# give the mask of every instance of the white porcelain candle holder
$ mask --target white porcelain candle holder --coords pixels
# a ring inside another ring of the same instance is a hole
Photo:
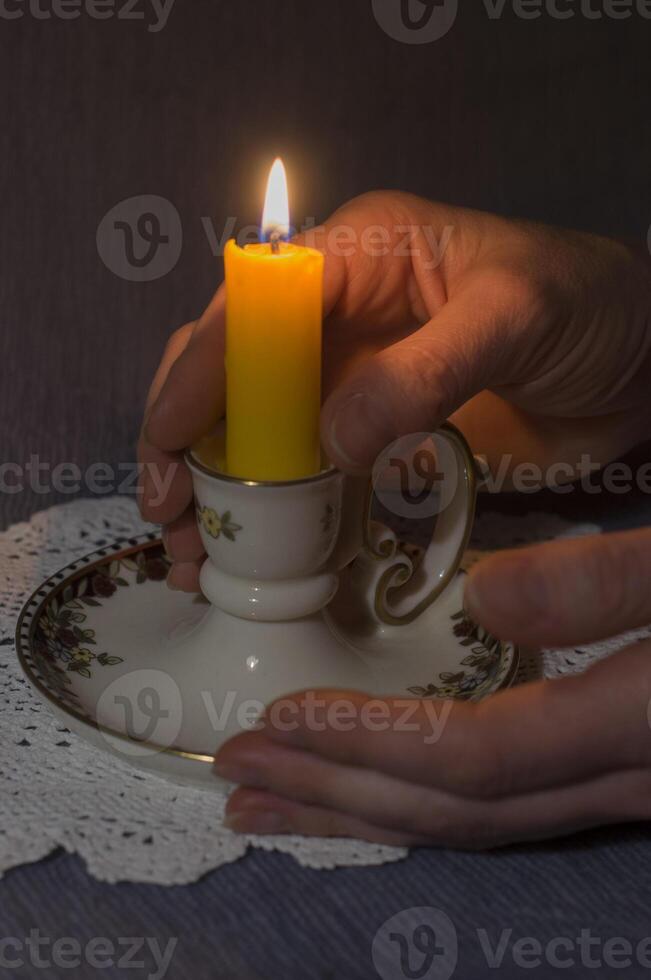
[[[200,624],[181,640],[188,662],[204,661],[203,676],[213,675],[220,690],[234,692],[238,702],[255,701],[264,704],[298,689],[333,688],[391,693],[397,656],[404,656],[404,644],[419,642],[411,625],[440,597],[456,576],[472,525],[476,489],[475,462],[462,436],[450,425],[433,435],[439,461],[448,459],[441,475],[444,482],[453,476],[457,490],[437,520],[432,544],[418,563],[407,555],[389,529],[370,521],[371,492],[367,480],[349,477],[332,468],[306,479],[281,483],[266,483],[236,479],[207,467],[191,451],[185,456],[193,477],[199,531],[208,557],[200,573],[201,588],[212,607]],[[431,620],[420,643],[432,644]],[[223,734],[226,738],[238,730],[236,723]]]

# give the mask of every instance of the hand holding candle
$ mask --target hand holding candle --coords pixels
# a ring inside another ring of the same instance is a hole
[[[496,473],[506,451],[512,464],[562,462],[566,473],[584,451],[603,461],[622,453],[649,433],[649,259],[606,239],[508,221],[399,194],[385,193],[364,196],[338,212],[320,236],[344,224],[361,239],[365,229],[382,224],[391,241],[382,257],[329,255],[325,309],[337,312],[327,321],[329,392],[322,419],[327,453],[340,468],[365,468],[394,437],[436,426],[452,412],[478,452],[486,453]],[[406,774],[404,760],[414,754],[399,732],[380,734],[380,754],[369,772],[369,732],[338,733],[338,757],[355,763],[379,801],[366,825],[361,820],[348,770],[335,771],[327,755],[329,735],[296,728],[297,764],[309,757],[309,769],[297,774],[310,805],[284,797],[278,774],[298,785],[288,762],[291,746],[257,746],[247,759],[244,740],[220,757],[240,770],[255,757],[257,783],[276,792],[238,790],[228,806],[234,827],[251,833],[269,829],[275,805],[280,827],[298,833],[341,833],[397,843],[411,839],[431,774],[459,776],[458,744],[485,746],[487,731],[512,749],[514,731],[533,734],[511,767],[508,787],[515,796],[486,800],[486,785],[504,786],[504,773],[492,773],[478,756],[482,812],[469,810],[468,779],[461,772],[458,808],[452,786],[439,786],[428,813],[439,815],[441,798],[452,806],[442,824],[419,824],[420,839],[441,844],[442,829],[454,828],[455,844],[478,846],[477,826],[488,827],[488,843],[552,835],[565,828],[641,815],[650,772],[630,767],[648,748],[649,649],[639,646],[609,659],[579,680],[524,685],[494,699],[491,719],[459,704],[461,730],[450,720],[435,753],[445,752],[445,734],[452,733],[449,765],[423,751]],[[574,646],[648,623],[648,530],[593,539],[585,538],[497,557],[474,568],[470,576],[467,610],[496,635],[510,635],[528,646]],[[171,577],[176,588],[196,589],[202,550],[194,517],[190,476],[176,455],[223,416],[223,395],[216,368],[224,332],[223,303],[219,295],[200,322],[176,333],[152,390],[153,405],[140,446],[140,458],[162,477],[175,466],[173,483],[157,506],[152,481],[142,506],[147,517],[168,524],[167,545],[175,562]],[[405,254],[404,227],[425,228],[439,240],[449,226],[455,229],[444,259],[436,264],[424,238],[412,255]],[[386,810],[396,793],[387,780],[391,759],[398,760],[400,780],[415,786],[401,794],[402,814]],[[335,800],[322,796],[324,765],[331,766],[328,787],[344,787]],[[612,582],[629,583],[628,601],[612,602]],[[548,746],[549,709],[559,721]],[[267,819],[256,826],[256,807]],[[550,595],[547,614],[539,606]],[[615,802],[604,812],[604,798]]]
[[[546,466],[560,458],[571,470],[578,452],[590,451],[597,460],[624,450],[649,432],[647,362],[631,373],[627,362],[629,349],[646,350],[644,305],[648,296],[648,255],[640,261],[621,246],[608,240],[522,224],[393,192],[377,192],[351,201],[313,234],[325,254],[324,395],[321,424],[324,452],[337,468],[350,472],[368,471],[383,448],[400,435],[434,428],[451,414],[477,452],[483,452],[498,473],[507,446],[512,469],[523,463]],[[171,338],[149,396],[149,409],[138,453],[146,476],[141,510],[148,519],[166,525],[166,543],[175,562],[171,580],[180,588],[198,590],[198,572],[203,554],[193,509],[190,474],[178,454],[216,426],[226,412],[225,380],[222,375],[225,326],[225,290],[223,285],[199,321],[182,327]],[[378,256],[364,251],[364,234],[380,225],[387,230],[388,244]],[[443,260],[437,264],[429,243],[445,241],[446,229],[455,228]],[[335,247],[341,227],[358,245],[347,258]],[[558,352],[572,351],[575,345],[586,354],[563,360],[569,374],[558,374]],[[405,228],[427,228],[428,234],[408,248]],[[476,393],[497,383],[498,392]],[[541,294],[540,280],[554,284]],[[243,392],[242,397],[255,398],[257,391]]]
[[[320,252],[282,241],[289,233],[289,215],[286,176],[281,160],[276,160],[270,175],[261,232],[268,242],[241,248],[231,239],[225,250],[226,292],[226,468],[229,475],[257,481],[285,481],[311,476],[320,470],[319,418],[321,399],[321,333],[324,258]]]

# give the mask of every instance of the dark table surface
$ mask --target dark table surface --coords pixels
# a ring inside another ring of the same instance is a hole
[[[301,869],[290,857],[258,851],[209,875],[196,884],[170,888],[131,884],[106,885],[88,878],[79,858],[63,855],[9,873],[0,887],[3,935],[25,937],[36,926],[46,938],[75,937],[83,946],[93,937],[107,937],[115,943],[128,937],[157,938],[162,948],[175,936],[178,940],[168,976],[174,980],[205,978],[244,980],[366,980],[379,977],[371,958],[372,939],[388,918],[403,910],[431,907],[443,911],[453,923],[458,943],[458,964],[454,975],[445,971],[454,947],[447,935],[445,949],[427,977],[472,980],[485,977],[516,978],[529,975],[543,978],[643,976],[649,972],[638,965],[617,972],[603,962],[605,941],[621,936],[635,945],[650,935],[649,898],[651,891],[651,861],[647,833],[637,829],[588,834],[575,841],[514,849],[503,853],[482,855],[428,850],[416,851],[405,862],[374,869],[341,869],[327,872]],[[522,968],[515,941],[530,936],[545,946],[554,938],[569,937],[574,943],[584,929],[597,940],[583,966],[580,949],[558,951],[559,959],[573,958],[573,967],[556,968],[544,959],[539,969]],[[1,977],[143,977],[154,970],[152,958],[144,968],[44,972],[28,967],[0,972]],[[481,939],[496,950],[504,933],[508,943],[499,969],[491,968],[483,952]],[[410,975],[398,969],[382,980],[402,980]],[[423,959],[414,955],[413,967]],[[416,912],[411,928],[419,924]]]

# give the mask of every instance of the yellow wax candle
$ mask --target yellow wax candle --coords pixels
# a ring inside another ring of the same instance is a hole
[[[321,338],[324,258],[319,251],[276,240],[288,230],[289,222],[281,207],[280,220],[263,219],[263,227],[276,242],[241,247],[229,240],[225,250],[226,296],[226,471],[231,475],[249,480],[280,481],[304,478],[320,470]],[[276,162],[270,181],[267,199],[284,181],[284,170],[281,175]]]

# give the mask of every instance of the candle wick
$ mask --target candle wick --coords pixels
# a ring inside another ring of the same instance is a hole
[[[274,230],[270,235],[271,250],[273,254],[279,254],[280,250],[280,233],[278,230]]]

